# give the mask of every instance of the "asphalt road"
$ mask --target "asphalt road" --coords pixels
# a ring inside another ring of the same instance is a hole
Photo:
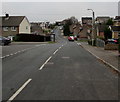
[[[3,73],[2,71],[3,89],[2,91],[3,95],[3,100],[118,100],[118,78],[117,74],[111,72],[108,67],[107,67],[88,52],[77,44],[77,42],[70,42],[65,39],[61,37],[59,28],[54,31],[56,35],[57,43],[51,44],[43,44],[17,45],[13,45],[7,46],[3,48],[3,56],[7,57],[2,57]]]

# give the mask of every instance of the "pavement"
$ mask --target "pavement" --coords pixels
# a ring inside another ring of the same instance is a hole
[[[93,55],[98,59],[103,62],[103,63],[107,65],[113,69],[120,73],[120,70],[118,66],[119,66],[119,63],[120,59],[118,55],[119,55],[117,50],[104,50],[104,48],[100,47],[92,46],[90,45],[86,42],[80,42],[80,45],[89,52]]]

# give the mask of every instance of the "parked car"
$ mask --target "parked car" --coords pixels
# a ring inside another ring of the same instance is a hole
[[[106,42],[106,44],[118,44],[118,39],[108,39]]]
[[[75,40],[77,41],[77,36],[75,34],[74,39]]]
[[[0,36],[0,45],[5,46],[3,45],[7,45],[11,43],[11,39],[4,37]]]
[[[74,41],[74,36],[69,36],[68,39],[70,41]]]

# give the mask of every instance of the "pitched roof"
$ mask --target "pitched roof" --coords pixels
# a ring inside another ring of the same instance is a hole
[[[97,19],[100,18],[108,18],[109,19],[111,17],[107,16],[98,16]]]
[[[116,16],[114,20],[118,20],[117,21],[119,20],[120,22],[120,16]]]
[[[82,17],[82,21],[84,19],[92,20],[92,17]]]
[[[1,20],[2,18],[2,26],[8,26],[6,27],[13,26],[19,26],[22,21],[25,17],[26,16],[9,16],[9,18],[7,18],[4,16],[5,17],[0,17]]]
[[[97,28],[98,26],[99,32],[104,32],[105,28],[109,26],[103,25],[98,25]]]
[[[113,26],[111,27],[114,32],[120,32],[120,26]]]

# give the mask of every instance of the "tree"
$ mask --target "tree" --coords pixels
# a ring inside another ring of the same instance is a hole
[[[69,24],[66,24],[62,27],[64,28],[63,32],[65,36],[69,36],[70,33]]]
[[[104,30],[104,34],[105,40],[113,38],[112,37],[112,33],[110,29],[109,27],[108,29],[107,25]]]
[[[113,25],[113,23],[112,19],[109,19],[106,24],[107,25]]]
[[[48,28],[53,29],[54,29],[56,25],[54,24],[50,24],[48,27]]]
[[[68,19],[67,21],[66,19],[66,23],[63,27],[63,32],[65,36],[69,36],[70,34],[70,28],[69,27],[72,23],[71,19]]]

